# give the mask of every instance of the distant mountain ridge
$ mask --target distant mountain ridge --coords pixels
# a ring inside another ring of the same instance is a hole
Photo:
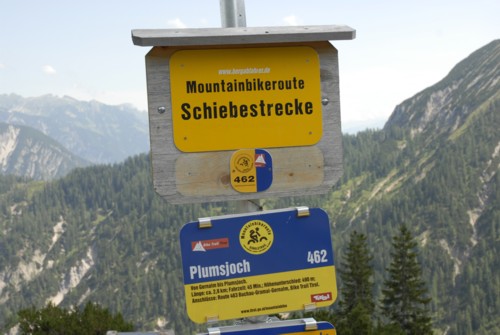
[[[494,100],[498,100],[500,93],[499,88],[500,56],[500,39],[488,44],[457,64],[443,80],[408,99],[396,107],[385,126],[386,130],[395,124],[409,129],[412,135],[422,134],[425,136],[429,134],[435,137],[444,131],[453,132],[463,125],[472,112],[479,111],[482,104],[489,104]]]
[[[49,180],[63,176],[76,167],[84,167],[90,165],[91,163],[81,158],[76,156],[53,139],[30,127],[10,125],[0,122],[0,173],[5,174],[11,174],[26,177],[37,180]]]
[[[8,124],[28,126],[38,130],[57,141],[75,155],[95,164],[120,162],[130,156],[149,151],[149,133],[147,115],[128,105],[113,106],[93,101],[81,101],[65,96],[61,98],[51,95],[32,98],[26,98],[13,94],[0,94],[0,121]]]

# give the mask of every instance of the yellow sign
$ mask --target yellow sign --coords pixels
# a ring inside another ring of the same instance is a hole
[[[322,134],[322,113],[319,56],[313,48],[304,46],[283,47],[185,50],[176,51],[170,58],[170,76],[173,131],[174,142],[179,151],[192,152],[218,151],[245,148],[287,147],[313,145],[320,141]]]
[[[251,149],[243,149],[239,150],[232,155],[230,163],[230,172],[231,184],[236,191],[249,193],[257,191],[257,174],[255,164],[255,150]]]
[[[303,310],[305,303],[313,303],[318,307],[325,307],[331,305],[337,296],[334,265],[314,269],[314,276],[310,275],[310,269],[247,277],[239,279],[228,279],[185,285],[186,302],[189,319],[200,324],[206,322],[211,312],[221,320],[224,320],[297,310]],[[243,271],[246,264],[241,265]]]

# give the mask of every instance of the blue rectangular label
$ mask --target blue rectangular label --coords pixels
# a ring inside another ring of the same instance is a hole
[[[248,215],[225,216],[211,219],[211,228],[200,228],[199,222],[190,222],[181,229],[180,238],[187,309],[189,317],[195,322],[204,323],[208,318],[215,317],[221,320],[304,309],[304,305],[314,304],[318,307],[328,306],[334,302],[337,295],[334,260],[328,216],[322,209],[309,209],[309,215],[299,217],[296,209],[252,213]]]
[[[269,213],[263,212],[254,213],[248,216],[238,216],[211,220],[212,227],[207,229],[200,229],[197,222],[190,222],[183,227],[180,234],[181,249],[185,284],[190,284],[218,280],[236,278],[335,265],[331,240],[328,215],[323,210],[312,208],[308,217],[298,217],[296,210]],[[226,240],[224,247],[214,248],[203,247],[210,241]]]

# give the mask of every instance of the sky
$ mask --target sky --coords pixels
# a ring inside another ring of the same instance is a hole
[[[339,51],[340,91],[342,125],[360,123],[382,126],[398,104],[442,79],[459,62],[476,50],[500,37],[500,0],[422,0],[418,1],[360,0],[341,1],[333,0],[245,0],[246,26],[251,27],[306,25],[346,25],[356,30],[356,39],[331,42]],[[134,46],[131,37],[131,29],[202,28],[221,27],[220,0],[96,0],[74,1],[48,0],[0,0],[0,95],[13,93],[26,97],[34,97],[46,94],[61,96],[67,95],[80,100],[95,100],[112,105],[131,103],[143,112],[147,110],[146,78],[144,58],[150,47]]]

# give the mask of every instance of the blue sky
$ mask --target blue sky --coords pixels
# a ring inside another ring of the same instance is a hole
[[[147,107],[144,57],[149,48],[132,45],[131,29],[192,28],[221,27],[219,0],[98,0],[72,1],[50,0],[0,0],[0,94],[16,93],[26,97],[31,97],[45,94],[68,95],[81,100],[96,100],[110,104],[130,103],[145,111]],[[247,26],[326,25],[347,25],[357,30],[357,38],[349,41],[333,41],[334,46],[339,50],[341,107],[343,123],[361,121],[365,122],[386,120],[396,105],[443,78],[454,65],[482,46],[500,37],[500,0],[464,0],[377,1],[355,0],[348,1],[322,0],[299,1],[295,0],[245,0]]]

